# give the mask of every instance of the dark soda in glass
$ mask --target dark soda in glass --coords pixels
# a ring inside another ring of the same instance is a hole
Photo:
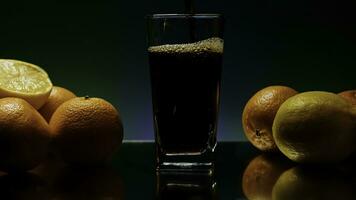
[[[199,42],[184,44],[174,44],[155,46],[149,47],[148,51],[150,68],[155,131],[155,135],[157,144],[157,153],[162,156],[187,155],[197,155],[212,152],[216,144],[216,135],[219,106],[223,47],[223,40],[219,38],[210,38]],[[162,159],[158,162],[165,162]]]

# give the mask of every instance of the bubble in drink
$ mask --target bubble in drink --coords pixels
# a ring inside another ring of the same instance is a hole
[[[223,52],[223,41],[222,39],[217,37],[213,37],[208,39],[192,43],[180,44],[169,44],[156,46],[152,46],[148,48],[148,52],[151,53],[164,53],[168,54],[177,53],[188,53],[192,54],[207,53],[218,53],[222,54]]]

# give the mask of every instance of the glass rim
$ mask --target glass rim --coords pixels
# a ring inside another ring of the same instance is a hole
[[[152,19],[180,19],[189,18],[206,19],[219,19],[224,17],[223,14],[213,13],[207,13],[187,14],[174,13],[170,14],[150,14],[146,16],[147,18]]]

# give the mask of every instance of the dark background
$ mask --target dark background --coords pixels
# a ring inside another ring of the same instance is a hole
[[[79,96],[87,95],[101,97],[108,100],[120,110],[124,121],[125,139],[153,139],[153,130],[149,79],[146,50],[146,38],[145,15],[152,13],[182,13],[184,6],[182,1],[165,0],[149,1],[77,1],[41,0],[39,1],[11,1],[1,2],[0,21],[0,57],[24,60],[39,65],[48,72],[54,84],[65,87],[73,91]],[[226,16],[225,49],[221,112],[219,126],[219,140],[244,140],[240,121],[242,109],[247,100],[258,90],[266,86],[276,84],[287,85],[299,91],[322,90],[337,92],[349,89],[356,89],[356,56],[355,44],[356,40],[355,13],[355,3],[351,1],[335,1],[331,3],[312,0],[287,1],[283,0],[260,1],[254,0],[243,1],[229,0],[221,1],[213,0],[197,0],[198,11],[202,13],[222,13]]]

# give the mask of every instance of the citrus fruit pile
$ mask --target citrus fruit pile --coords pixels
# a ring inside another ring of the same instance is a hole
[[[314,91],[298,93],[293,89],[285,86],[270,86],[259,91],[248,101],[244,109],[242,117],[242,121],[244,132],[247,138],[254,146],[262,151],[269,152],[280,152],[293,161],[300,163],[325,163],[338,162],[346,159],[355,151],[356,143],[356,90],[350,90],[337,94],[329,92],[319,91]]]
[[[122,142],[123,136],[123,127],[120,115],[113,105],[101,98],[78,97],[72,92],[64,88],[53,85],[47,73],[40,67],[29,63],[16,60],[0,59],[0,171],[9,172],[21,172],[33,169],[46,159],[51,149],[60,156],[62,160],[69,164],[78,165],[100,165],[110,160]]]

